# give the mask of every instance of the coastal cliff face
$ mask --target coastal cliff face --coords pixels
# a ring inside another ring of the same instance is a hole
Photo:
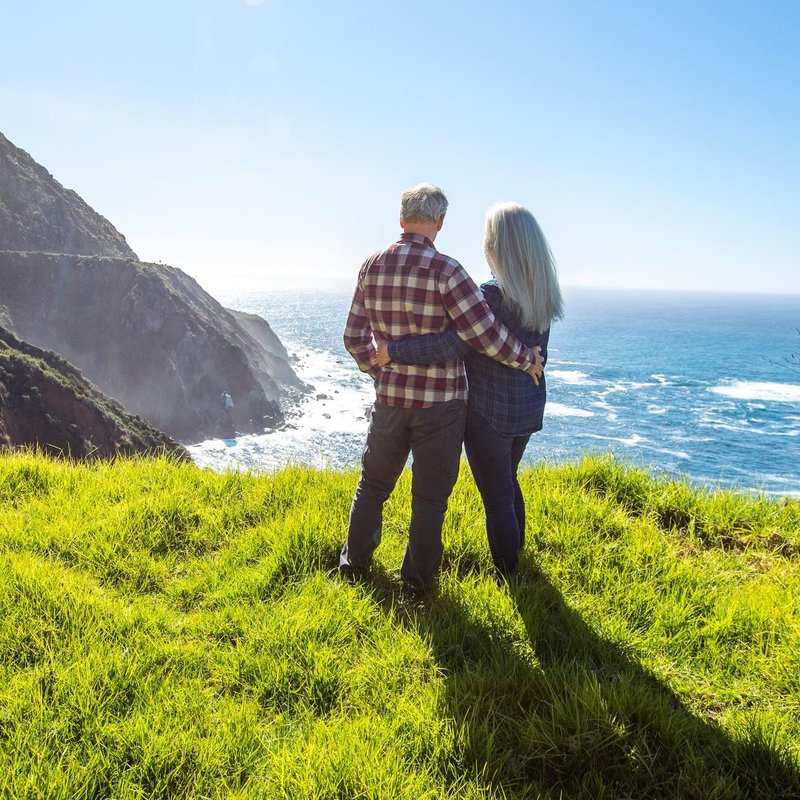
[[[121,234],[70,190],[65,189],[40,165],[0,134],[0,324],[33,345],[62,354],[101,390],[172,437],[189,442],[215,437],[263,431],[284,421],[280,402],[289,402],[306,389],[289,365],[287,352],[266,321],[254,315],[226,310],[183,271],[164,265],[140,262]],[[227,392],[234,405],[228,409],[220,398]]]
[[[190,442],[225,434],[227,425],[240,432],[253,432],[278,425],[283,419],[280,402],[286,386],[300,390],[303,386],[289,365],[285,349],[263,319],[227,311],[186,274],[174,268],[131,260],[32,253],[0,253],[0,313],[18,336],[40,347],[57,350],[100,388],[132,412],[142,416],[174,438]],[[224,391],[231,395],[234,407],[227,413],[219,399]]]
[[[111,223],[88,206],[75,192],[64,187],[26,152],[17,147],[0,132],[0,251],[35,251],[119,257],[136,259],[136,255],[127,244],[124,236],[117,231]]]
[[[55,353],[44,351],[18,339],[0,326],[0,447],[33,446],[51,454],[82,459],[92,459],[165,452],[181,459],[189,459],[186,450],[141,418],[128,414],[120,405],[103,394],[85,380],[78,370]]]

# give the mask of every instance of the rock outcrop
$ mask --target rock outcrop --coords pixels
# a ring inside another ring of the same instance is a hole
[[[262,431],[283,422],[281,404],[305,389],[290,366],[285,349],[263,318],[225,309],[184,272],[165,265],[140,262],[119,233],[72,192],[65,189],[44,169],[0,134],[0,324],[35,346],[60,353],[104,392],[175,439],[190,442],[212,437]],[[221,398],[226,392],[233,398],[233,407],[227,410]]]
[[[86,380],[77,369],[55,353],[42,350],[18,339],[6,329],[0,327],[0,447],[33,446],[51,454],[82,459],[92,459],[141,454],[168,453],[180,459],[189,459],[186,450],[141,418],[128,413],[117,403],[101,393]]]
[[[0,132],[0,251],[37,251],[118,257],[136,259],[136,255],[127,244],[124,236],[117,231],[110,222],[92,209],[73,191],[65,188],[26,152],[17,147]]]
[[[0,253],[0,302],[5,308],[5,318],[17,336],[43,348],[57,350],[103,391],[174,438],[189,442],[226,434],[230,424],[239,432],[253,432],[278,425],[283,419],[280,404],[283,386],[303,387],[289,365],[285,350],[264,319],[228,312],[188,275],[174,268],[124,259],[32,253]],[[219,399],[227,391],[234,403],[229,416]]]

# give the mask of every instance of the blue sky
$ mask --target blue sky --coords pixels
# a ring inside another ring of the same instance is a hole
[[[399,191],[425,180],[444,187],[451,208],[437,245],[481,279],[487,275],[481,245],[484,210],[497,200],[515,199],[531,208],[551,241],[564,285],[800,293],[800,47],[800,2],[421,2],[266,0],[155,0],[56,3],[28,0],[4,5],[0,73],[0,130],[115,224],[142,258],[183,268],[211,290],[283,287],[294,283],[351,285],[361,260],[396,237]]]

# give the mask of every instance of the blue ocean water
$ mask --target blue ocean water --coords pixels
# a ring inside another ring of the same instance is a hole
[[[566,317],[552,328],[544,429],[533,437],[526,453],[527,462],[576,460],[585,454],[612,452],[620,460],[705,485],[757,490],[770,494],[800,496],[800,376],[784,359],[800,349],[800,296],[705,294],[576,289],[566,291]],[[349,292],[244,292],[220,298],[226,306],[264,315],[289,350],[297,372],[315,391],[288,416],[287,429],[231,441],[213,440],[190,448],[198,463],[215,468],[274,469],[291,462],[338,468],[359,463],[366,427],[365,413],[374,397],[370,380],[359,372],[342,345],[341,336],[350,298]]]

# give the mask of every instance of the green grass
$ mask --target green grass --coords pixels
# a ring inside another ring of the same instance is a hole
[[[371,576],[355,586],[325,575],[337,560],[357,475],[292,467],[272,476],[214,473],[164,460],[123,460],[84,466],[21,453],[0,458],[0,798],[790,798],[800,793],[800,503],[697,492],[686,485],[659,481],[606,459],[530,470],[522,477],[528,509],[528,538],[519,582],[499,589],[492,580],[479,497],[464,468],[445,522],[445,561],[437,592],[419,601],[403,595],[397,575],[409,512],[409,478],[404,475],[386,510],[384,537]]]

